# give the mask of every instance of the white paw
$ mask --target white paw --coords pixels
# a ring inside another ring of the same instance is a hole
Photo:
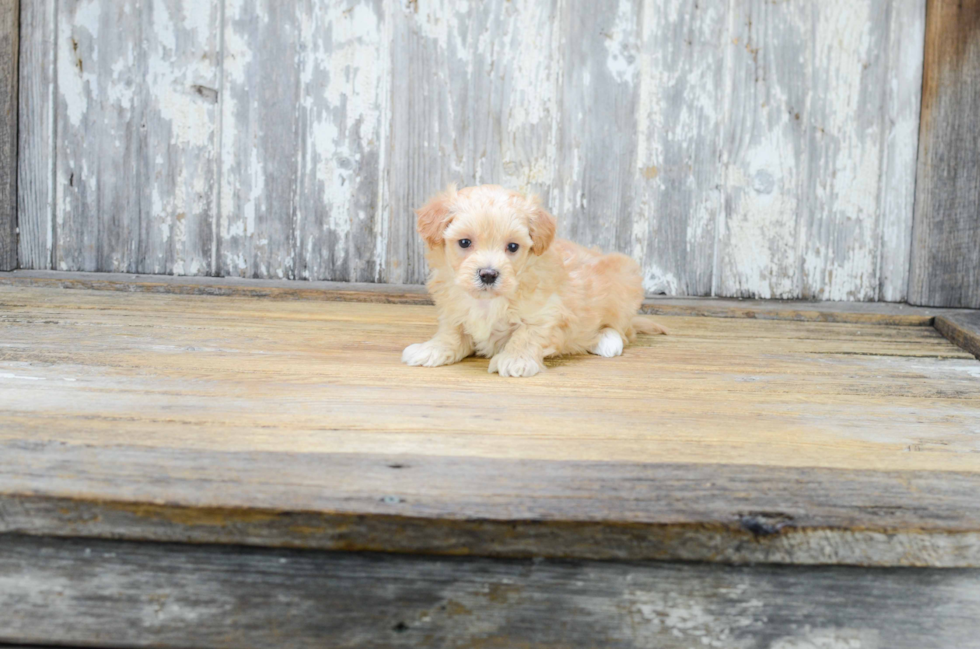
[[[620,356],[623,352],[624,347],[622,337],[617,331],[607,328],[601,331],[598,342],[593,347],[588,350],[590,353],[604,357],[611,357]]]
[[[530,377],[535,375],[543,370],[542,365],[535,359],[529,356],[523,356],[509,355],[502,353],[491,358],[490,364],[488,370],[491,373],[497,372],[501,377]]]
[[[456,363],[459,359],[456,350],[432,341],[410,345],[403,351],[402,362],[412,366],[436,367]]]

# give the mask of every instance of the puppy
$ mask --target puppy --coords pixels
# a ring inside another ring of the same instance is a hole
[[[439,330],[429,342],[411,345],[403,351],[402,360],[407,365],[433,367],[455,363],[473,354],[490,358],[489,371],[505,377],[530,377],[544,370],[544,357],[587,352],[606,357],[621,355],[625,344],[634,340],[637,333],[667,333],[661,326],[636,315],[644,296],[638,263],[621,254],[603,254],[564,240],[555,240],[556,220],[535,199],[492,184],[456,190],[453,185],[416,211],[418,231],[426,243],[430,277],[427,285],[439,312]]]

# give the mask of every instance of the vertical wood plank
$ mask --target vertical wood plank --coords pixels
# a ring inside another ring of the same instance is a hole
[[[585,0],[568,0],[562,16],[563,66],[557,196],[555,207],[560,215],[560,234],[588,246],[597,245],[606,250],[630,251],[635,206],[633,193],[637,151],[636,122],[641,2],[637,0],[596,3]]]
[[[55,0],[31,0],[22,4],[21,11],[21,37],[20,48],[18,188],[19,266],[26,269],[51,269],[54,241],[53,222],[54,190],[55,128],[54,130],[56,81],[55,68]]]
[[[922,102],[909,291],[909,303],[933,306],[980,307],[980,123],[976,120],[980,112],[980,0],[929,0],[927,6]]]
[[[225,0],[222,104],[221,187],[216,270],[217,275],[268,278],[295,278],[293,243],[295,239],[296,202],[300,72],[298,62],[301,28],[296,4],[267,0]]]
[[[384,37],[384,1],[374,0],[314,2],[296,5],[304,11],[300,20],[300,99],[295,247],[297,278],[315,280],[374,281],[378,273],[376,253],[376,219],[378,211],[380,172],[379,162],[384,116],[381,95],[388,70],[387,49],[381,42]]]
[[[559,1],[493,0],[481,4],[446,0],[402,0],[392,13],[392,48],[389,201],[380,244],[385,254],[380,280],[404,284],[424,281],[426,272],[421,242],[415,232],[414,209],[451,181],[463,184],[496,183],[540,194],[562,220],[568,218],[548,196],[559,171],[556,127],[560,103],[558,89],[561,78],[558,25]]]
[[[138,272],[141,188],[139,156],[143,113],[140,89],[145,77],[142,37],[141,0],[122,0],[110,3],[99,0],[61,0],[58,4],[57,83],[57,122],[58,152],[55,183],[57,241],[54,266],[60,270]]]
[[[765,0],[747,0],[737,3],[731,19],[730,50],[731,67],[724,146],[726,185],[725,219],[719,231],[715,294],[726,296],[776,298],[798,297],[801,288],[800,267],[801,246],[798,216],[805,207],[800,194],[805,180],[805,128],[812,71],[808,49],[813,27],[809,3],[771,3]]]
[[[140,54],[146,59],[146,77],[141,82],[136,99],[142,107],[142,125],[139,153],[140,205],[138,270],[144,273],[190,275],[210,274],[217,152],[216,129],[220,61],[219,56],[220,0],[145,0],[141,7],[143,37]]]
[[[880,203],[881,217],[881,247],[878,278],[878,300],[892,302],[906,301],[907,296],[915,190],[915,161],[917,156],[921,99],[926,0],[908,0],[888,4],[889,17],[888,62],[884,80],[887,95],[884,119],[883,168]]]
[[[723,207],[722,139],[727,88],[726,58],[729,23],[728,2],[668,3],[658,0],[644,0],[639,55],[637,122],[636,203],[632,216],[632,256],[642,264],[647,293],[710,295],[713,277],[716,225]]]
[[[18,249],[17,232],[17,159],[18,133],[19,21],[19,0],[5,0],[0,3],[0,271],[14,270],[17,266]]]
[[[802,59],[812,71],[808,85],[807,107],[801,115],[804,131],[799,161],[803,176],[799,230],[800,282],[798,297],[803,299],[873,301],[878,291],[879,224],[882,171],[882,140],[885,128],[886,71],[888,67],[888,2],[880,0],[831,0],[812,5],[800,5],[809,16],[812,32]]]
[[[380,176],[379,159],[384,115],[380,111],[386,71],[383,3],[379,0],[282,3],[271,0],[232,0],[226,5],[222,131],[221,210],[218,247],[218,275],[364,281],[377,279],[376,236]]]

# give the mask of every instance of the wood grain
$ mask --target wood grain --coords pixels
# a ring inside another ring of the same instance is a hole
[[[726,148],[728,190],[724,226],[719,232],[715,294],[750,297],[848,300],[903,299],[905,275],[895,270],[906,264],[912,204],[908,192],[894,189],[909,178],[895,159],[909,160],[915,147],[913,105],[918,103],[916,49],[921,42],[921,2],[894,3],[874,2],[780,3],[740,2],[733,17],[731,115],[727,123]],[[894,60],[880,54],[897,50],[904,52]]]
[[[129,235],[139,239],[137,272],[158,274],[201,275],[211,273],[213,222],[217,168],[217,106],[220,90],[220,0],[157,0],[134,8],[140,19],[143,39],[139,50],[147,76],[136,81],[134,101],[143,107],[139,146],[139,232]]]
[[[21,24],[19,104],[18,202],[19,240],[19,267],[27,269],[51,269],[56,239],[54,231],[55,195],[55,169],[56,69],[55,0],[33,0],[21,6]]]
[[[968,352],[973,354],[980,359],[980,312],[963,312],[946,314],[937,317],[935,323],[936,329],[952,342]]]
[[[634,203],[629,225],[632,231],[631,243],[624,250],[643,263],[644,285],[649,295],[712,295],[714,290],[715,258],[719,223],[725,209],[725,181],[723,152],[724,112],[728,104],[727,65],[731,3],[669,3],[647,0],[642,3],[642,24],[637,65],[637,125]]]
[[[905,301],[908,296],[908,283],[916,183],[914,161],[918,148],[919,117],[921,109],[926,0],[887,3],[885,11],[889,21],[888,48],[888,68],[883,72],[886,85],[883,118],[889,130],[882,143],[882,179],[879,198],[881,210],[878,226],[881,242],[879,250],[877,300],[890,302]]]
[[[841,568],[780,569],[767,567],[726,568],[694,564],[470,560],[244,549],[62,540],[40,540],[9,536],[0,538],[0,606],[0,638],[23,642],[79,643],[92,645],[214,648],[321,647],[328,638],[332,647],[658,647],[677,649],[701,646],[756,648],[811,647],[865,647],[871,649],[920,649],[924,647],[977,648],[976,619],[980,612],[975,570],[860,570]]]
[[[140,4],[137,0],[125,0],[117,3],[57,2],[57,130],[58,138],[55,183],[56,193],[54,267],[63,270],[134,272],[139,269],[140,196],[145,179],[141,175],[141,125],[145,108],[138,91],[146,72]]]
[[[422,306],[5,287],[0,290],[0,431],[4,517],[11,529],[42,534],[146,535],[150,538],[363,549],[574,556],[893,565],[980,565],[980,524],[974,519],[980,471],[975,431],[980,419],[980,364],[928,327],[664,316],[673,335],[643,339],[618,360],[574,357],[555,360],[540,379],[507,382],[487,373],[485,358],[429,371],[400,364],[400,349],[429,335],[435,328],[435,310]],[[751,539],[790,520],[793,527],[761,543]]]
[[[380,56],[385,22],[383,3],[373,0],[354,2],[302,2],[288,5],[272,1],[236,1],[227,3],[225,25],[221,210],[216,274],[246,277],[376,281],[375,235],[378,206],[382,113],[379,106],[386,67]]]
[[[609,560],[678,560],[741,564],[980,567],[980,527],[974,506],[980,487],[976,474],[940,472],[820,469],[743,465],[541,460],[407,454],[377,446],[374,453],[317,453],[232,451],[5,440],[0,465],[0,532],[45,536],[123,539],[129,540],[475,556],[583,558]]]
[[[18,267],[17,202],[18,95],[19,65],[19,0],[4,0],[0,5],[0,271],[10,271]]]
[[[928,7],[922,104],[909,299],[912,304],[980,308],[980,147],[980,130],[975,119],[980,107],[980,0],[930,0]]]
[[[564,37],[562,53],[563,78],[560,109],[558,175],[552,208],[559,216],[559,234],[587,245],[596,245],[605,250],[626,250],[631,248],[632,222],[635,211],[633,189],[637,159],[636,123],[638,70],[637,65],[641,32],[640,21],[641,2],[635,0],[595,3],[584,0],[567,0],[562,16],[561,30]]]

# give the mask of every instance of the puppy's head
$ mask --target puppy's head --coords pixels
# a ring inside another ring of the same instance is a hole
[[[418,230],[431,250],[443,249],[445,261],[454,271],[456,283],[476,297],[489,298],[510,294],[518,287],[520,274],[532,256],[541,254],[551,245],[556,229],[556,219],[541,207],[537,199],[492,184],[456,190],[455,185],[435,196],[424,206],[416,211],[418,218]]]

